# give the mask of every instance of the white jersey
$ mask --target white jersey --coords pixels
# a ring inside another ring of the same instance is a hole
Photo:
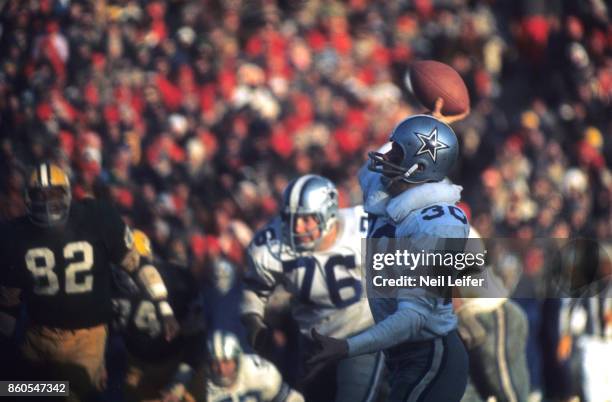
[[[297,393],[289,388],[283,381],[279,372],[273,364],[257,355],[253,354],[243,354],[240,360],[237,378],[233,385],[226,387],[218,386],[210,380],[207,381],[207,402],[263,402],[276,400],[283,401],[287,400],[290,395],[295,396]],[[296,399],[289,398],[295,400],[301,400],[301,398]]]
[[[455,204],[460,198],[461,187],[443,182],[421,184],[391,198],[384,190],[379,175],[369,171],[364,167],[360,172],[360,182],[366,202],[366,208],[371,217],[368,237],[381,239],[408,238],[416,250],[432,250],[438,239],[445,238],[464,239],[468,237],[469,225],[464,213]],[[388,348],[406,341],[417,342],[445,335],[456,328],[457,320],[449,299],[427,295],[419,289],[406,289],[398,289],[397,298],[383,298],[371,297],[369,301],[376,325],[361,333],[348,339],[350,357]]]
[[[340,229],[336,241],[331,248],[324,251],[296,254],[283,240],[281,229],[281,221],[278,216],[256,234],[248,250],[250,264],[246,277],[246,287],[241,314],[255,313],[263,317],[266,301],[276,285],[281,284],[293,295],[297,302],[294,304],[293,315],[300,327],[302,333],[309,336],[312,328],[325,335],[343,338],[359,332],[373,324],[373,320],[364,291],[361,279],[362,273],[362,265],[361,244],[367,233],[367,216],[361,206],[338,210]]]
[[[434,242],[440,238],[468,238],[469,226],[466,218],[462,211],[452,203],[441,201],[411,210],[406,214],[399,212],[400,220],[389,219],[389,215],[376,216],[371,223],[373,226],[369,236],[377,238],[409,238],[413,247],[417,250],[431,250]],[[411,337],[412,342],[430,339],[436,336],[444,335],[456,327],[456,320],[450,300],[438,297],[426,296],[414,296],[421,291],[417,289],[399,289],[397,299],[377,298],[370,299],[370,305],[376,322],[382,321],[397,311],[399,303],[403,303],[405,307],[418,312],[423,315],[426,319],[422,329]],[[404,202],[409,198],[409,190],[396,198]],[[440,189],[449,184],[429,183],[421,186],[435,186]],[[394,204],[390,203],[388,207],[388,213],[392,213]],[[412,208],[412,204],[406,201],[407,208]]]

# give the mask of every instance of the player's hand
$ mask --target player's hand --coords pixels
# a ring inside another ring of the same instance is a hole
[[[306,361],[306,366],[313,368],[321,363],[328,363],[342,359],[348,356],[348,342],[342,339],[338,339],[320,334],[313,328],[311,333],[312,337],[316,344],[316,353]]]
[[[180,330],[180,326],[176,319],[173,314],[169,315],[162,316],[162,323],[165,339],[169,342],[175,338],[178,334]]]
[[[464,119],[470,113],[470,109],[469,109],[463,113],[456,115],[450,115],[446,116],[441,113],[442,109],[444,105],[444,98],[438,98],[435,103],[434,109],[435,110],[431,111],[431,115],[436,118],[449,125],[453,123]]]

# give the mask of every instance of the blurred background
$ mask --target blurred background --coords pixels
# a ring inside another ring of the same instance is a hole
[[[142,1],[0,0],[0,216],[3,220],[23,213],[22,186],[26,169],[38,160],[51,159],[71,173],[75,198],[92,196],[112,199],[132,226],[148,232],[159,257],[190,265],[195,273],[207,276],[212,261],[223,256],[240,270],[244,267],[244,249],[255,231],[276,213],[280,194],[290,178],[312,172],[331,178],[339,187],[341,206],[358,205],[362,198],[356,173],[370,151],[385,143],[396,122],[423,110],[406,86],[406,73],[413,60],[433,59],[450,64],[463,76],[471,95],[472,113],[453,127],[461,141],[461,157],[452,180],[464,187],[462,207],[483,237],[585,237],[599,240],[604,250],[612,251],[607,239],[612,238],[612,1],[597,0],[418,0],[408,1],[188,0]],[[560,337],[538,331],[559,324],[560,306],[551,313],[537,305],[525,308],[530,319],[530,364],[532,389],[546,391],[559,386],[546,384],[546,364],[558,364],[536,345],[556,345]],[[535,251],[517,262],[537,272],[545,257]],[[602,336],[612,339],[612,307],[608,303],[602,330]],[[581,384],[570,375],[571,393]]]

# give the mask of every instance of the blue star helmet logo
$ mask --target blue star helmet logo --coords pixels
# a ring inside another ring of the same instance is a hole
[[[414,156],[418,156],[427,153],[429,154],[435,164],[437,157],[437,151],[443,149],[449,148],[447,144],[438,139],[438,130],[435,126],[428,135],[416,132],[414,133],[418,138],[421,142],[421,147]]]

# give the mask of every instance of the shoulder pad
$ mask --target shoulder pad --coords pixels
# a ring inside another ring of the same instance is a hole
[[[273,244],[281,242],[280,223],[280,219],[276,217],[262,228],[257,231],[254,236],[248,248],[251,249],[263,246],[269,246]]]

